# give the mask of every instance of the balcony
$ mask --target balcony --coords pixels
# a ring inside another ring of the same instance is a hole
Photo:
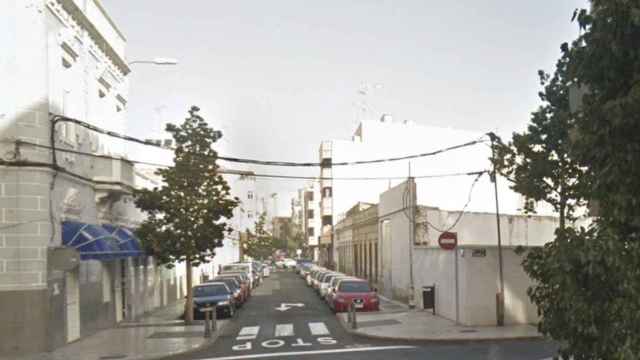
[[[95,187],[97,192],[104,192],[129,193],[131,188],[134,186],[134,168],[132,163],[125,159],[113,159],[95,158],[91,166],[92,174],[92,179],[96,183]]]

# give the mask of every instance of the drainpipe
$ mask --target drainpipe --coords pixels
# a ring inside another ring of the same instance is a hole
[[[415,208],[416,210],[415,204],[414,183],[415,185],[414,179],[410,176],[408,180],[410,204],[410,209],[411,217],[409,226],[409,264],[410,286],[410,292],[408,304],[411,309],[415,308],[415,289],[413,267],[413,248],[415,241],[415,227],[416,219]]]

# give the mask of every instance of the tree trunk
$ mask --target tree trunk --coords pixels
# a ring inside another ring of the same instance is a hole
[[[186,281],[187,293],[185,311],[185,322],[188,324],[192,324],[194,319],[193,308],[193,301],[192,278],[192,271],[191,260],[187,258],[186,263]]]

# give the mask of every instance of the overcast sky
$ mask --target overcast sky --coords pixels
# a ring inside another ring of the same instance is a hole
[[[532,1],[494,0],[439,1],[421,0],[376,1],[372,0],[277,1],[149,0],[102,0],[103,4],[128,40],[127,56],[130,61],[161,56],[179,58],[180,65],[168,67],[133,65],[128,109],[129,131],[136,136],[145,137],[162,122],[181,121],[190,105],[198,105],[211,125],[223,129],[225,155],[277,160],[316,161],[320,140],[349,137],[358,118],[358,102],[363,100],[358,91],[363,83],[383,84],[366,96],[371,114],[390,113],[395,119],[410,120],[423,124],[474,130],[509,132],[522,129],[538,104],[538,69],[551,70],[560,53],[559,44],[577,37],[577,25],[570,22],[573,9],[588,5],[584,0],[538,0]],[[273,187],[279,190],[301,184],[288,183]]]

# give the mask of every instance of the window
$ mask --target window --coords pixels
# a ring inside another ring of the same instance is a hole
[[[247,210],[247,217],[249,218],[253,218],[253,213],[250,209],[248,212]]]
[[[371,292],[371,288],[369,287],[368,283],[359,281],[341,281],[339,285],[339,289],[338,290],[339,292],[356,293],[360,293]]]
[[[309,201],[313,201],[314,199],[314,193],[312,191],[308,191],[306,194],[306,199]]]
[[[247,194],[247,198],[249,199],[253,199],[253,195],[254,196],[252,191],[248,191]]]
[[[308,230],[308,236],[314,236],[314,229],[313,227],[309,227]]]
[[[330,187],[325,187],[323,188],[323,192],[322,194],[323,198],[328,198],[332,197],[332,188]]]
[[[309,209],[307,212],[307,218],[312,219],[314,216],[314,211],[313,209]]]
[[[332,225],[332,215],[326,215],[322,216],[322,226],[328,225]]]
[[[106,92],[104,90],[100,89],[98,91],[98,95],[100,98],[104,98],[106,96]]]

